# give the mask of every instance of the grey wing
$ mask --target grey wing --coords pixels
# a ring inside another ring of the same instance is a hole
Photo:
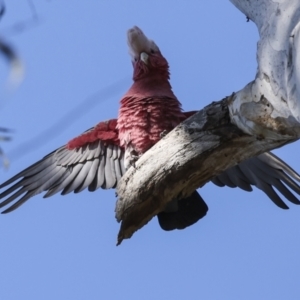
[[[266,152],[256,157],[251,158],[225,171],[221,174],[212,179],[213,183],[221,187],[225,186],[234,187],[238,187],[246,191],[252,191],[251,185],[255,186],[260,189],[278,206],[284,209],[288,209],[288,206],[284,203],[282,199],[274,189],[274,187],[289,201],[295,204],[300,204],[300,202],[290,190],[294,191],[296,194],[300,195],[300,186],[296,183],[300,181],[300,175],[282,160],[270,152]]]
[[[47,191],[43,198],[51,196],[61,191],[62,196],[71,192],[77,193],[86,188],[90,191],[94,191],[100,187],[104,189],[114,188],[119,180],[125,172],[124,165],[124,151],[118,145],[108,145],[100,141],[96,141],[74,150],[69,150],[64,146],[49,154],[42,159],[5,182],[0,185],[1,188],[14,184],[1,193],[0,198],[4,200],[0,203],[0,208],[12,203],[14,203],[2,213],[7,213],[12,211],[17,208],[30,198],[44,191]]]

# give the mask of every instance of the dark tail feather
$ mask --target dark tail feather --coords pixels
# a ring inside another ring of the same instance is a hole
[[[208,207],[197,191],[195,191],[188,197],[177,201],[177,211],[162,212],[157,215],[159,223],[162,229],[168,231],[176,229],[183,229],[187,227],[192,225],[205,216],[208,210]]]

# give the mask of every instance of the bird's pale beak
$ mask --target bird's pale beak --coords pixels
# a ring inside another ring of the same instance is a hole
[[[142,62],[143,61],[147,66],[148,62],[148,57],[149,57],[147,53],[143,52],[140,54],[140,58]]]

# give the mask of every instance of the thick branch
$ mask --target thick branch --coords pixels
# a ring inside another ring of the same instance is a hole
[[[229,114],[228,105],[234,97],[234,95],[219,102],[211,104],[178,126],[169,134],[142,156],[138,161],[135,168],[129,169],[118,185],[118,193],[119,197],[116,208],[116,219],[122,222],[118,238],[118,244],[125,238],[130,238],[133,233],[147,223],[151,218],[164,209],[165,205],[173,199],[182,198],[190,194],[197,188],[203,185],[226,169],[247,158],[258,155],[268,150],[281,146],[295,138],[293,134],[280,140],[272,139],[260,139],[244,133],[231,123]]]

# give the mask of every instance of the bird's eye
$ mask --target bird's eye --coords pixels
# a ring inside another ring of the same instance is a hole
[[[156,52],[152,49],[150,49],[150,53],[153,54]]]

